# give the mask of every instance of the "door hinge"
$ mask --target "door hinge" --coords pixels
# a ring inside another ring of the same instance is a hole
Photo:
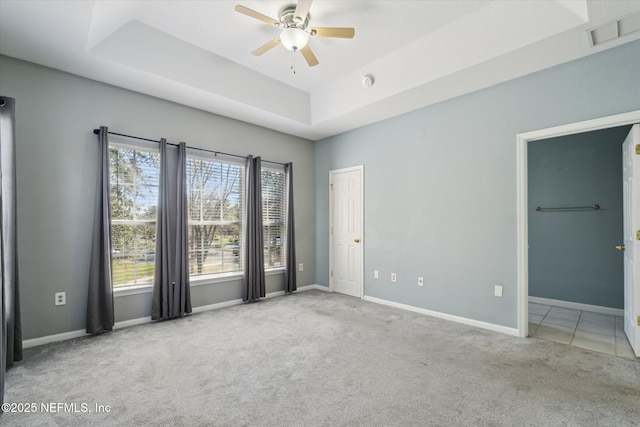
[[[640,316],[638,316],[637,321],[638,326],[640,326]]]
[[[330,190],[333,191],[333,184],[330,184]]]
[[[331,277],[333,277],[333,271],[332,269],[330,273]]]
[[[640,144],[637,144],[635,147],[635,151],[637,155],[640,155]]]
[[[640,230],[637,230],[636,235],[636,239],[639,240],[640,240]]]
[[[331,227],[330,230],[330,234],[333,234],[333,227]]]

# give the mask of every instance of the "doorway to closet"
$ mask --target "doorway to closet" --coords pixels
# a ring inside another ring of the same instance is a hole
[[[528,143],[529,256],[529,335],[535,337],[620,356],[633,357],[633,352],[624,332],[624,265],[622,253],[614,248],[620,244],[623,233],[623,204],[621,146],[632,127],[624,126],[534,141]]]
[[[632,334],[630,345],[628,336],[634,329],[625,333],[625,309],[630,312],[639,311],[633,305],[625,291],[625,261],[624,248],[622,156],[622,144],[630,133],[631,125],[640,111],[609,118],[519,135],[519,166],[524,166],[525,176],[519,175],[519,206],[527,209],[519,212],[519,327],[522,337],[527,335],[624,357],[635,358],[633,346],[636,342]]]

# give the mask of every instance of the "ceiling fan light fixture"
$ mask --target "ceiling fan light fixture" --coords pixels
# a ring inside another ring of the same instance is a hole
[[[279,19],[275,19],[241,5],[235,6],[235,11],[280,29],[280,33],[277,37],[251,52],[255,56],[259,56],[280,44],[293,53],[300,51],[309,67],[317,66],[319,62],[309,44],[310,37],[352,39],[355,34],[355,28],[329,27],[308,27],[310,19],[309,8],[314,0],[297,0],[297,4],[285,7],[279,14]],[[295,55],[291,55],[292,67],[295,74],[294,61]]]
[[[300,50],[306,46],[309,40],[309,34],[303,30],[299,28],[288,28],[283,30],[280,36],[280,40],[283,46],[287,49],[294,52]]]

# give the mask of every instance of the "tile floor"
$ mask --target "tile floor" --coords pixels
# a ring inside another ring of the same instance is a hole
[[[634,354],[624,332],[623,318],[619,316],[609,315],[533,303],[529,303],[529,335],[534,337],[605,353],[627,358],[637,359]]]

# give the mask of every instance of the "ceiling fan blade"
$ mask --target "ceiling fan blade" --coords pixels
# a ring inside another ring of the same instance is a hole
[[[310,8],[313,0],[298,0],[298,2],[294,14],[294,20],[296,23],[300,23],[304,22],[307,17]],[[299,18],[299,21],[296,19]]]
[[[258,12],[241,5],[236,5],[234,10],[238,12],[253,18],[264,22],[273,26],[278,27],[281,25],[279,21],[262,14]]]
[[[346,38],[353,38],[355,34],[355,28],[340,28],[318,27],[314,27],[308,29],[309,34],[316,37],[323,37]]]
[[[300,51],[304,57],[309,66],[312,67],[318,65],[319,63],[318,59],[316,57],[309,46],[310,45],[306,45],[305,47],[300,50]]]
[[[281,38],[277,37],[276,38],[272,40],[264,45],[253,51],[252,54],[256,56],[259,56],[263,54],[269,50],[280,44],[280,39]]]

